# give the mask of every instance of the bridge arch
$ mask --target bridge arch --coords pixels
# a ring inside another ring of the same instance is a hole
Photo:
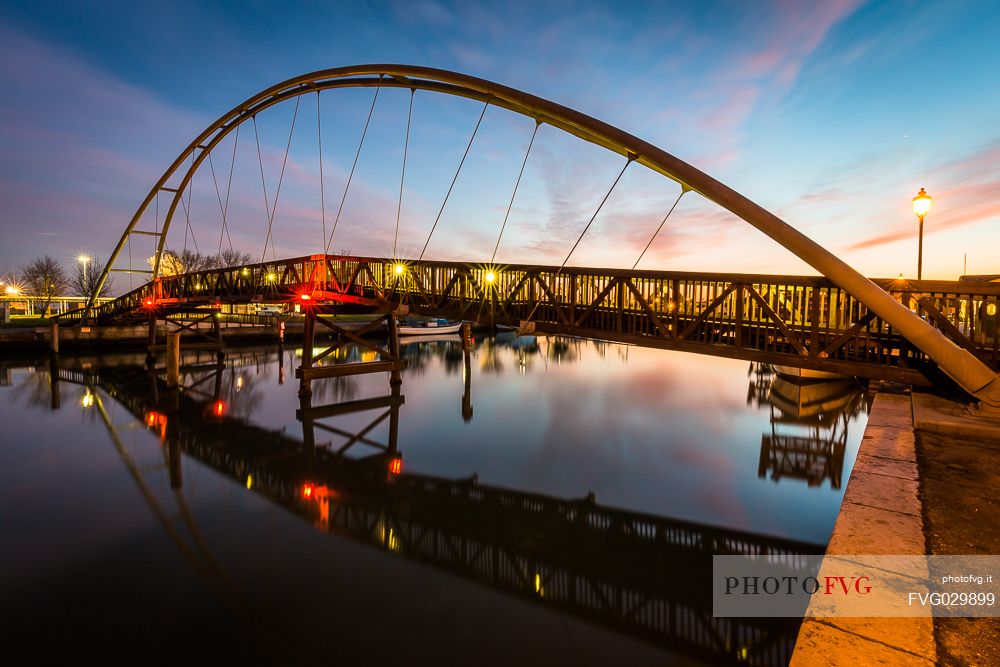
[[[843,261],[764,208],[700,170],[665,151],[625,131],[573,109],[501,84],[451,71],[411,65],[375,64],[326,69],[294,77],[261,91],[225,113],[194,139],[179,155],[151,189],[132,218],[104,268],[100,280],[101,286],[140,219],[162,190],[173,194],[160,232],[152,274],[154,281],[159,275],[160,261],[172,218],[194,174],[212,149],[234,129],[266,108],[304,94],[337,88],[382,86],[424,90],[487,102],[556,127],[577,137],[638,162],[721,206],[776,241],[864,304],[938,364],[940,368],[966,390],[989,406],[1000,409],[1000,377],[979,359],[956,344]],[[176,187],[166,186],[179,174]],[[87,308],[93,308],[93,296]]]

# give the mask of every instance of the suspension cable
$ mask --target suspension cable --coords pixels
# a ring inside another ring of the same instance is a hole
[[[221,257],[222,245],[224,237],[229,237],[230,250],[233,250],[233,245],[228,232],[227,221],[227,213],[229,197],[231,192],[231,187],[237,142],[238,142],[239,124],[236,129],[237,133],[234,141],[232,158],[227,189],[227,196],[224,205],[221,196],[221,192],[218,184],[211,152],[207,153],[213,181],[222,217],[222,227],[220,231],[220,238],[217,255]]]
[[[638,257],[631,269],[635,270],[645,253],[649,248],[674,210],[685,193],[690,190],[687,186],[682,184],[681,191],[663,219]]]
[[[512,195],[503,220],[495,247],[489,263],[492,264],[495,260],[505,227],[507,223],[526,165],[529,156],[537,133],[542,121],[536,119],[536,124],[532,134],[517,178],[514,187]]]
[[[410,133],[412,114],[415,89],[411,88],[411,96],[409,102],[406,133],[405,138],[398,200],[396,225],[393,244],[392,257],[396,259],[399,227],[400,226],[401,208],[407,159],[408,151],[408,145]]]
[[[321,193],[321,207],[323,243],[320,245],[325,245],[326,239],[325,210],[325,193],[324,180],[323,157],[321,126],[321,120],[320,91],[316,91],[317,96],[316,100],[317,104],[317,131],[319,154],[320,187]]]
[[[228,238],[231,252],[234,248],[228,226],[228,207],[231,193],[231,189],[234,171],[237,148],[241,123],[237,125],[231,160],[231,164],[227,187],[227,195],[223,212],[223,220],[227,238]],[[220,255],[221,253],[221,242],[220,244]]]
[[[627,161],[596,209],[592,216],[556,272],[554,276],[559,276],[575,250],[594,221],[629,166],[638,157],[629,153]],[[525,321],[530,321],[542,301],[538,299]]]
[[[325,245],[324,252],[328,253],[337,227],[356,168],[365,140],[366,136],[381,87],[381,83],[384,75],[380,73],[378,82],[363,130],[362,134],[351,169],[331,232],[330,236]]]
[[[268,240],[271,242],[272,256],[272,261],[276,261],[276,253],[274,239],[272,233],[272,226],[279,198],[291,142],[297,117],[297,113],[299,108],[300,96],[296,96],[296,102],[285,151],[276,191],[269,218],[267,236],[261,262],[263,263],[266,256],[266,252]]]
[[[444,199],[419,256],[418,261],[422,260],[427,248],[432,235],[436,228],[452,191],[474,140],[489,104],[489,99],[487,99],[463,155]]]
[[[190,221],[190,214],[193,191],[193,185],[194,175],[193,172],[187,187],[188,200],[186,205],[185,205],[183,192],[179,193],[180,202],[185,213],[185,219],[186,223],[183,250],[186,253],[188,231],[190,231],[191,239],[194,244],[196,253],[200,254],[200,249],[197,243],[196,236]],[[194,163],[194,156],[192,153],[192,166]]]
[[[262,158],[260,146],[259,137],[256,120],[256,116],[255,114],[251,116],[253,123],[258,158],[261,178],[262,188],[265,205],[265,217],[268,219],[270,228],[270,209],[263,169]],[[264,251],[263,255],[266,256],[267,242],[265,240]],[[264,257],[262,256],[262,262],[264,261]]]

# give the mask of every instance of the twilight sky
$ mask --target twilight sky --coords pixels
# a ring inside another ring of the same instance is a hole
[[[909,201],[922,186],[935,198],[925,229],[924,277],[955,279],[967,252],[969,273],[1000,273],[1000,9],[995,2],[626,2],[606,3],[379,1],[348,3],[88,3],[3,1],[0,13],[0,274],[46,252],[70,264],[80,252],[106,257],[148,190],[185,145],[221,113],[270,84],[308,71],[368,62],[398,62],[457,70],[523,89],[588,113],[649,141],[729,184],[873,277],[915,276],[917,223]],[[332,227],[374,92],[368,89],[323,92],[318,119],[315,94],[262,112],[256,120],[268,197],[273,201],[285,153],[289,150],[273,227],[278,257],[318,252],[322,231],[317,120],[322,123],[326,229]],[[539,130],[499,253],[499,261],[560,263],[623,165],[623,159],[545,126]],[[427,252],[430,258],[484,261],[490,256],[534,122],[501,109],[489,108]],[[267,226],[253,126],[246,124],[212,153],[215,176],[203,165],[192,185],[189,214],[175,217],[167,245],[217,253],[221,240],[260,258]],[[331,249],[385,256],[392,250],[409,91],[381,90]],[[815,273],[764,235],[694,194],[687,194],[640,265],[645,268],[783,273]],[[401,217],[399,255],[418,255],[482,109],[481,103],[416,92]],[[630,267],[680,190],[674,183],[633,164],[569,263]],[[136,238],[131,260],[138,269],[151,250],[149,241]],[[229,189],[228,238],[222,234],[220,204]],[[152,229],[156,210],[141,226]]]

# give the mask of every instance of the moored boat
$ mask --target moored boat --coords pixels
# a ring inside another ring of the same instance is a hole
[[[443,319],[432,319],[418,325],[400,325],[398,328],[399,335],[403,336],[426,335],[439,335],[456,333],[461,329],[462,321],[451,321]]]

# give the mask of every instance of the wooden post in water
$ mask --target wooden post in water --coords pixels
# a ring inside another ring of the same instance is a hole
[[[308,398],[312,396],[311,385],[311,381],[309,375],[305,372],[312,368],[312,361],[314,341],[315,321],[315,315],[309,310],[305,315],[303,344],[302,361],[300,367],[300,385],[298,394],[299,398]]]
[[[180,332],[167,333],[166,340],[166,383],[168,387],[177,387],[180,383]]]
[[[57,356],[59,353],[59,327],[58,322],[53,321],[50,326],[50,351],[52,355]]]
[[[398,327],[395,310],[387,314],[388,350],[392,361],[398,361],[401,359],[398,332]],[[400,371],[394,369],[390,374],[390,385],[398,387],[402,383]]]
[[[151,313],[149,319],[147,337],[147,345],[146,366],[151,369],[155,366],[156,356],[155,357],[156,334],[156,318],[155,314]]]
[[[169,438],[167,449],[168,468],[170,488],[174,490],[182,488],[182,469],[181,464],[182,460],[178,437]]]
[[[61,405],[61,398],[59,378],[58,361],[56,356],[52,356],[50,360],[50,386],[51,410],[58,410]]]
[[[471,322],[463,322],[461,330],[462,332],[462,336],[463,350],[470,350],[472,345],[472,335],[471,331],[472,327]]]
[[[212,318],[214,334],[219,346],[217,352],[217,360],[221,363],[224,359],[225,355],[224,350],[224,344],[221,327],[221,310],[218,310]]]
[[[462,402],[462,415],[463,421],[467,423],[471,421],[473,416],[473,408],[471,400],[471,355],[470,346],[464,346],[464,388]]]

